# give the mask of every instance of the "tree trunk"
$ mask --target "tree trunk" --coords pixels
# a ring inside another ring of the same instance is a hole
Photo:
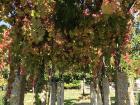
[[[57,85],[55,81],[53,81],[51,82],[50,91],[50,98],[49,105],[55,105],[56,99],[56,95]]]
[[[127,74],[124,72],[117,72],[116,77],[116,87],[115,85],[116,91],[116,105],[130,105],[127,103],[129,103],[128,88],[128,81]]]
[[[16,74],[15,77],[15,79],[12,85],[11,95],[10,98],[9,103],[10,101],[10,105],[20,105],[20,89],[21,91],[20,83],[20,79],[18,74]]]
[[[110,103],[109,90],[109,84],[108,77],[106,75],[106,71],[107,73],[106,69],[107,70],[105,66],[106,64],[105,63],[105,59],[103,56],[103,61],[102,70],[100,74],[100,79],[99,86],[101,91],[102,103],[104,105],[110,105],[110,104],[109,101]]]
[[[101,93],[98,83],[97,79],[96,82],[95,80],[92,84],[91,82],[91,87],[90,91],[91,95],[91,105],[103,105],[102,102]]]
[[[129,101],[128,105],[135,105],[135,98],[133,88],[134,90],[134,80],[135,79],[131,78],[129,80],[129,86],[128,91],[129,97]]]
[[[83,96],[85,96],[85,77],[81,82],[81,89],[80,89]]]
[[[98,84],[97,85],[97,105],[103,105],[101,96],[101,92]]]
[[[110,94],[109,89],[109,82],[107,77],[104,77],[102,80],[102,95],[103,99],[102,97],[103,103],[103,105],[110,105],[110,101],[109,92]]]
[[[35,103],[34,101],[35,105],[41,105],[42,101],[41,103],[40,93],[43,91],[45,83],[45,66],[44,59],[42,56],[40,59],[39,69],[38,67],[36,74],[36,78],[35,91]]]
[[[26,84],[26,79],[25,75],[22,75],[20,79],[21,79],[20,84],[20,88],[21,86],[20,91],[20,96],[19,105],[24,105],[24,97]]]
[[[47,101],[47,105],[50,105],[50,86],[48,86],[48,90]]]
[[[64,83],[62,82],[58,82],[57,95],[57,105],[64,105]]]
[[[43,89],[40,95],[41,101],[41,105],[46,105],[46,99],[47,93],[45,89]]]
[[[90,97],[91,105],[97,105],[97,94],[95,89],[94,86],[93,82],[91,82],[90,87]]]

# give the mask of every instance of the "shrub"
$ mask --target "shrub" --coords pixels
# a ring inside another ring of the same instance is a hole
[[[67,89],[79,89],[80,87],[80,81],[78,80],[74,80],[70,83],[64,83],[64,88]]]

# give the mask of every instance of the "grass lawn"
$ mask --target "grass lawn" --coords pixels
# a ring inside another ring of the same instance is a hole
[[[66,94],[64,94],[65,100],[64,104],[67,105],[75,105],[78,99],[78,97],[82,96],[81,95],[80,90],[71,90],[67,89],[69,90],[66,89],[64,93]],[[31,93],[27,93],[25,96],[25,103],[24,101],[25,105],[33,105],[33,99],[34,101],[33,94]]]
[[[81,91],[79,90],[68,90],[70,89],[66,90],[65,91],[64,97],[65,99],[64,105],[75,105],[79,104],[77,102],[81,96]],[[76,104],[76,103],[77,103],[78,104]]]

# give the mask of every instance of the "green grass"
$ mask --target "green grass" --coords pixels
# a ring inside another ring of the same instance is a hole
[[[64,96],[66,100],[69,99],[78,99],[79,96],[80,98],[81,92],[81,91],[77,89],[75,90],[76,89],[69,90],[71,89],[66,89],[64,93]]]
[[[64,98],[65,100],[64,105],[76,105],[78,99],[81,95],[81,91],[77,89],[76,91],[75,89],[73,90],[66,89],[64,93]]]
[[[80,94],[80,90],[77,90],[73,89],[75,90],[66,89],[64,93],[66,94],[64,94],[65,100],[64,105],[75,105],[77,101],[78,97],[80,97],[81,93]],[[25,105],[33,105],[33,99],[34,101],[33,94],[31,93],[27,93],[25,96],[25,102],[24,100]]]

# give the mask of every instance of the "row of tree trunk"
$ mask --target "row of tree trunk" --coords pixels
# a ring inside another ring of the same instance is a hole
[[[126,73],[122,72],[118,72],[116,76],[115,92],[115,105],[134,105],[135,103],[134,93],[133,90],[134,86],[133,83],[133,79],[128,80]],[[96,83],[96,87],[95,87],[92,82],[91,84],[91,88],[90,86],[91,92],[91,105],[111,105],[110,93],[110,89],[109,89],[110,87],[109,82],[107,77],[103,78],[102,79],[102,88],[99,87],[99,82],[97,79]]]
[[[128,79],[126,73],[122,72],[118,72],[116,76],[116,88],[115,86],[116,97],[115,104],[118,105],[134,105],[135,100],[134,99],[133,86],[133,82],[131,78],[128,82]],[[92,84],[90,86],[91,105],[111,105],[110,89],[110,85],[107,77],[103,77],[105,78],[102,78],[102,89],[99,85],[101,84],[99,84],[99,80],[96,81],[96,87],[95,85],[95,81],[90,83]],[[54,82],[51,86],[51,93],[50,104],[48,105],[55,105],[56,101],[54,100],[57,100],[57,104],[58,105],[64,105],[64,84],[62,82],[58,83],[58,87],[56,90],[56,83]],[[57,99],[56,98],[56,93],[57,95]]]
[[[134,101],[133,85],[134,87],[132,79],[128,80],[127,74],[123,72],[117,72],[116,75],[115,92],[115,101],[116,105],[134,105],[135,99]],[[110,91],[109,86],[109,82],[107,77],[104,77],[103,76],[101,84],[99,79],[95,79],[97,80],[93,82],[91,82],[90,91],[91,101],[91,105],[111,105],[110,96],[109,97]],[[11,90],[10,94],[11,94],[8,100],[10,105],[24,105],[24,101],[25,85],[25,77],[23,76],[18,76],[18,74],[15,74],[15,78],[13,83],[11,85]],[[53,80],[50,84],[50,93],[48,97],[49,99],[47,103],[48,103],[48,105],[56,105],[56,99],[57,101],[57,105],[64,105],[64,84],[63,82],[59,82],[57,83],[54,81]],[[41,103],[43,104],[41,105],[46,105],[46,102],[45,104]],[[7,105],[9,104],[4,104]]]
[[[49,101],[48,105],[56,105],[56,99],[57,101],[57,105],[64,105],[64,83],[62,82],[57,82],[59,83],[53,82],[51,82],[50,89],[50,95],[49,93],[50,97],[49,95]]]

